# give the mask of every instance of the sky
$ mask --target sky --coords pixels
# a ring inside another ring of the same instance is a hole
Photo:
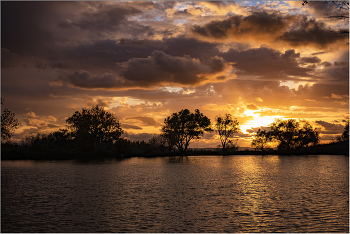
[[[308,121],[319,131],[322,143],[332,141],[342,133],[349,114],[349,35],[337,32],[350,29],[348,20],[338,20],[329,16],[349,13],[330,3],[320,2],[310,2],[304,7],[300,1],[215,1],[173,2],[147,1],[81,2],[1,2],[1,96],[5,101],[1,108],[14,112],[21,125],[15,132],[13,139],[18,141],[26,136],[39,133],[49,133],[66,127],[65,119],[75,112],[97,104],[114,113],[126,133],[122,136],[134,140],[147,140],[160,133],[166,117],[185,108],[193,112],[197,108],[214,123],[216,115],[230,114],[240,122],[241,132],[234,136],[240,147],[249,147],[253,135],[259,128],[267,127],[277,118],[287,119],[294,118],[302,123]],[[191,142],[190,147],[216,147],[220,142],[216,133],[205,133],[202,139]]]

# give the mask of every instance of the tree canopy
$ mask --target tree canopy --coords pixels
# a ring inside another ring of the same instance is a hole
[[[17,129],[18,128],[20,124],[18,120],[15,118],[15,114],[10,111],[7,109],[5,109],[1,115],[1,139],[3,142],[8,141],[10,140],[14,133],[15,129]],[[3,104],[4,100],[5,99],[1,98],[1,104]]]
[[[255,134],[251,143],[251,146],[256,149],[259,150],[263,151],[267,149],[269,145],[269,144],[272,140],[272,135],[271,133],[264,130],[259,129],[257,133]]]
[[[240,130],[239,126],[239,122],[235,118],[233,121],[231,114],[225,114],[224,118],[219,115],[220,116],[216,116],[215,121],[216,121],[215,125],[215,129],[219,135],[219,136],[222,146],[223,151],[225,151],[226,146],[230,137],[232,137],[234,133],[238,133]]]
[[[193,114],[187,109],[182,110],[174,113],[168,117],[164,120],[165,126],[162,127],[163,136],[171,140],[181,153],[185,153],[191,140],[200,138],[204,133],[204,131],[213,131],[210,127],[210,119],[202,114],[197,108]]]
[[[338,141],[349,141],[349,121],[348,121],[344,128],[344,130],[341,136],[339,138],[338,136]]]
[[[118,120],[111,112],[105,111],[103,107],[96,106],[89,108],[84,108],[80,111],[76,111],[73,115],[66,120],[66,122],[69,126],[72,131],[72,135],[77,139],[82,140],[87,140],[95,143],[108,142],[112,142],[118,139],[124,131],[122,129]]]
[[[301,128],[299,123],[295,119],[281,120],[283,119],[278,119],[270,125],[271,131],[267,131],[259,129],[253,139],[251,144],[253,148],[260,149],[258,150],[264,151],[270,143],[275,142],[278,144],[277,148],[284,150],[291,150],[299,148],[312,146],[318,144],[319,140],[319,134],[307,121]]]
[[[278,119],[270,125],[272,138],[278,142],[278,149],[283,149],[288,150],[315,145],[319,142],[319,135],[317,131],[307,122],[306,122],[301,129],[299,122],[293,119],[284,120]]]

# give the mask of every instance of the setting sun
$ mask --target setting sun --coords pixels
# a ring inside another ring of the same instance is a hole
[[[246,110],[244,113],[245,116],[248,116],[253,118],[253,119],[241,125],[241,128],[242,132],[246,133],[250,133],[246,131],[249,129],[254,129],[262,127],[267,127],[277,119],[283,117],[281,116],[275,115],[277,116],[261,116],[261,114],[255,112],[259,112],[261,110],[252,111],[254,110]]]
[[[348,34],[338,33],[348,31],[348,22],[325,17],[335,12],[334,6],[312,1],[305,6],[298,2],[156,2],[120,1],[115,2],[72,2],[52,3],[46,2],[18,3],[4,2],[4,12],[2,19],[2,97],[5,101],[2,107],[11,109],[21,124],[15,131],[12,140],[18,143],[27,136],[50,133],[66,127],[66,119],[76,111],[98,105],[111,112],[119,119],[124,133],[120,136],[132,140],[148,140],[160,134],[166,117],[185,108],[191,111],[198,109],[213,122],[218,115],[230,114],[240,122],[241,133],[235,136],[243,147],[249,147],[254,133],[260,128],[267,127],[277,118],[307,121],[320,130],[321,142],[330,142],[341,135],[349,115],[349,58]],[[219,142],[214,134],[206,134],[206,138],[192,143],[199,148],[215,147]],[[27,14],[19,13],[23,6]]]
[[[111,1],[25,1],[3,0],[1,4],[1,231],[5,233],[341,233],[349,233],[349,1],[243,1],[239,0],[177,1],[118,0]]]

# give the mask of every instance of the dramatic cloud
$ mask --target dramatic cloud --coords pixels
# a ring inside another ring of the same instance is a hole
[[[154,118],[141,116],[138,116],[134,117],[130,117],[126,119],[134,119],[139,120],[143,123],[141,124],[155,126],[159,124],[155,121],[155,119]]]
[[[127,16],[132,15],[137,13],[141,13],[141,11],[131,7],[105,6],[97,11],[89,12],[84,13],[82,19],[80,19],[75,22],[68,19],[58,23],[58,27],[65,28],[71,28],[76,27],[81,29],[95,32],[104,31],[110,32],[116,30],[120,27],[121,23],[126,22]]]
[[[76,71],[73,73],[60,76],[54,79],[52,83],[54,85],[62,85],[62,83],[67,83],[74,86],[88,89],[111,88],[148,87],[162,86],[166,84],[195,85],[210,81],[215,81],[219,74],[229,67],[222,58],[217,56],[201,61],[186,55],[182,57],[172,56],[168,55],[161,51],[154,51],[148,58],[134,58],[124,63],[118,64],[121,68],[118,74],[107,73],[100,76],[93,76],[87,71]]]
[[[309,19],[305,16],[293,23],[293,28],[284,33],[279,39],[287,42],[292,46],[315,46],[320,48],[324,48],[331,44],[342,43],[348,42],[348,34],[344,34],[338,33],[331,29],[326,27],[324,22],[318,22],[314,19]]]
[[[111,73],[104,74],[101,76],[91,76],[91,74],[87,71],[77,71],[72,74],[70,74],[58,77],[53,80],[52,84],[55,85],[62,85],[63,81],[77,87],[86,88],[107,88],[120,87],[122,86],[124,82],[114,74],[109,74]]]
[[[133,129],[142,130],[142,128],[138,126],[128,124],[122,123],[121,126],[122,129]]]
[[[282,31],[285,31],[294,18],[294,16],[283,16],[276,14],[278,13],[269,14],[265,12],[254,12],[253,14],[245,17],[243,16],[238,16],[234,15],[225,20],[219,21],[213,21],[203,26],[199,26],[195,25],[192,30],[195,33],[205,37],[212,37],[218,39],[224,39],[228,38],[241,39],[246,36],[253,36],[264,37],[277,36],[275,35]]]
[[[343,132],[344,130],[344,126],[339,124],[334,124],[323,121],[319,120],[321,121],[317,121],[315,122],[323,127],[323,130],[321,130],[321,133],[328,134],[339,134]]]
[[[229,113],[241,123],[242,133],[235,135],[242,147],[250,146],[252,134],[262,126],[267,126],[277,118],[292,118],[308,121],[321,131],[321,140],[329,140],[342,132],[342,126],[336,125],[349,117],[349,63],[348,34],[338,34],[349,29],[348,22],[327,17],[340,13],[334,3],[309,2],[304,8],[300,2],[234,2],[230,1],[206,2],[170,2],[146,1],[124,2],[84,2],[3,2],[1,12],[2,39],[1,58],[1,96],[6,100],[2,108],[7,108],[14,112],[21,124],[13,139],[19,140],[29,134],[48,133],[66,127],[65,119],[82,108],[98,105],[112,112],[117,116],[126,132],[123,136],[135,140],[146,140],[159,133],[165,117],[186,108],[192,111],[199,109],[214,122],[215,116]],[[217,136],[213,133],[196,142],[193,147],[215,147],[219,144]]]
[[[347,41],[348,37],[347,34],[338,34],[326,26],[323,22],[319,22],[314,19],[308,19],[306,16],[300,17],[293,15],[283,15],[279,13],[253,12],[250,16],[243,16],[235,15],[223,20],[219,20],[213,21],[202,26],[194,25],[191,31],[195,34],[205,38],[211,38],[217,40],[225,40],[230,39],[242,41],[249,40],[274,43],[275,42],[286,42],[292,46],[307,46],[309,45],[322,48],[326,47],[331,44]]]
[[[164,84],[169,83],[185,85],[191,85],[203,83],[209,79],[208,75],[218,72],[222,72],[226,67],[225,61],[219,57],[210,58],[208,61],[203,62],[186,55],[182,57],[176,57],[168,55],[161,51],[154,51],[149,58],[135,58],[130,60],[122,65],[124,68],[121,73],[124,78],[144,87],[148,87],[157,84]]]
[[[302,61],[300,62],[307,63],[320,63],[321,61],[322,60],[315,56],[313,57],[304,57],[300,59]],[[327,65],[326,63],[325,65]]]
[[[234,63],[234,68],[237,69],[237,75],[246,75],[255,76],[266,77],[270,79],[285,79],[290,76],[301,77],[309,77],[313,76],[309,73],[315,69],[311,68],[304,68],[299,65],[298,60],[300,57],[300,53],[296,53],[294,49],[292,50],[288,50],[283,53],[277,50],[263,47],[255,49],[251,49],[244,51],[239,51],[231,49],[227,52],[222,54],[222,56],[226,61]],[[295,79],[294,77],[289,79]]]

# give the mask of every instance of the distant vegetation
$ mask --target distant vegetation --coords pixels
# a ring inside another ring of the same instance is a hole
[[[7,109],[5,109],[1,114],[1,141],[4,142],[8,142],[13,135],[14,131],[18,128],[20,124],[16,118],[15,120],[15,114],[10,111]],[[4,102],[4,100],[2,97],[1,100],[1,106]]]
[[[229,114],[222,116],[217,116],[213,125],[208,117],[204,116],[198,109],[192,114],[187,108],[175,113],[165,119],[161,134],[154,137],[147,141],[133,141],[120,137],[124,132],[117,118],[111,113],[98,106],[89,108],[84,108],[66,119],[68,127],[48,134],[38,134],[25,137],[19,144],[9,141],[14,131],[20,124],[13,113],[5,109],[1,116],[1,131],[2,159],[57,159],[98,158],[118,158],[134,156],[158,156],[232,154],[264,154],[268,153],[279,154],[320,154],[324,152],[337,153],[333,151],[338,147],[338,151],[344,154],[348,153],[349,130],[349,122],[345,128],[343,134],[337,139],[337,143],[330,145],[331,149],[325,148],[321,145],[317,145],[319,141],[319,133],[306,121],[302,127],[295,119],[277,120],[270,125],[270,131],[259,129],[253,138],[252,145],[257,151],[238,151],[237,141],[232,140],[233,135],[240,132],[239,122]],[[202,137],[205,131],[210,132],[216,130],[221,144],[219,148],[213,151],[203,150],[192,150],[188,148],[191,141]],[[277,151],[272,149],[273,145],[277,146]],[[339,145],[343,150],[339,151]]]
[[[317,131],[307,122],[300,128],[300,123],[293,119],[284,120],[278,119],[270,125],[271,131],[259,130],[254,137],[251,144],[253,148],[263,151],[267,149],[270,143],[277,143],[277,149],[284,151],[289,151],[305,147],[314,146],[319,143],[319,135]]]

